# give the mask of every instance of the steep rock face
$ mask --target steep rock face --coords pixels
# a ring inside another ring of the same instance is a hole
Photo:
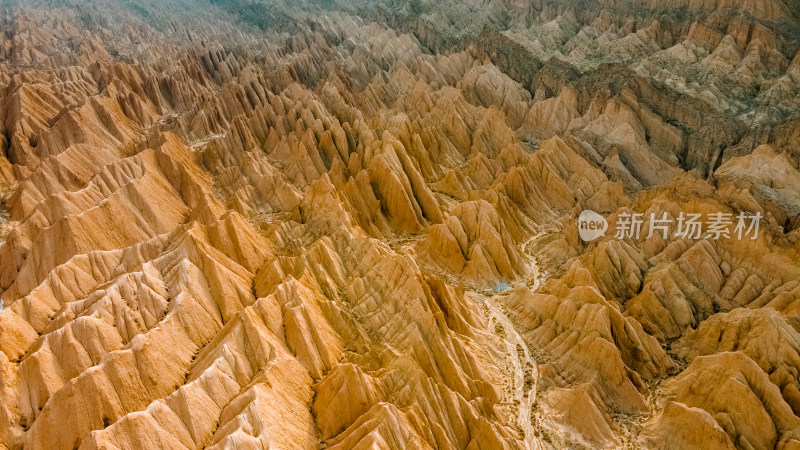
[[[470,279],[484,281],[508,281],[529,275],[528,270],[521,254],[514,244],[514,239],[507,229],[493,206],[484,200],[470,202],[463,202],[451,210],[451,214],[445,222],[431,227],[425,243],[425,251],[430,254],[431,259],[446,270],[459,273]]]
[[[0,449],[259,448],[792,448],[800,446],[800,268],[798,256],[800,140],[800,12],[794,3],[780,0],[566,1],[402,2],[128,2],[87,0],[75,2],[6,2],[0,10],[0,283]],[[688,214],[707,218],[720,213],[731,220],[725,237],[675,231]],[[577,219],[590,209],[608,221],[605,232],[588,240]],[[759,227],[737,238],[737,215],[759,216]],[[674,225],[667,233],[647,220],[655,216]],[[644,218],[639,232],[624,232],[632,217]]]

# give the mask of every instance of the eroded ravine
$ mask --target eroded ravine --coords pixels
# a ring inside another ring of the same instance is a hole
[[[512,400],[516,407],[515,422],[524,434],[524,442],[527,449],[540,449],[544,447],[539,437],[542,434],[538,430],[538,419],[535,415],[534,408],[538,386],[538,374],[537,363],[529,351],[528,346],[519,334],[511,321],[504,312],[497,296],[489,296],[479,293],[471,293],[476,301],[486,306],[488,310],[488,322],[490,331],[501,337],[506,347],[502,350],[506,358],[506,365],[509,369],[513,381],[512,390]]]

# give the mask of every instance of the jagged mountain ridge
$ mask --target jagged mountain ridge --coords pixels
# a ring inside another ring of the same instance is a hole
[[[791,2],[430,2],[90,1],[50,1],[0,3],[5,31],[0,40],[1,147],[0,207],[0,448],[612,448],[791,448],[800,444],[800,405],[797,226],[800,209],[797,119],[800,90],[800,44],[797,8]],[[765,219],[760,239],[746,241],[648,237],[582,242],[574,220],[586,208],[608,215],[612,229],[627,211],[658,214],[758,211]]]

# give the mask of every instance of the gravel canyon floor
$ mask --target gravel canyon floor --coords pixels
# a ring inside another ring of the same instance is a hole
[[[800,3],[796,0],[347,0],[0,0],[0,449],[548,449],[553,448],[800,449]]]

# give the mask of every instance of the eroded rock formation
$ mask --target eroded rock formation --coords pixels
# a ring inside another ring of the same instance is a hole
[[[451,2],[418,1],[284,2],[219,0],[158,2],[0,1],[0,427],[0,449],[275,448],[800,448],[800,50],[800,7],[788,0]],[[669,218],[717,214],[756,214],[763,219],[754,240],[666,234],[646,226],[636,236],[613,233],[631,214]],[[592,243],[581,240],[576,220],[584,209],[607,216],[610,232]]]

